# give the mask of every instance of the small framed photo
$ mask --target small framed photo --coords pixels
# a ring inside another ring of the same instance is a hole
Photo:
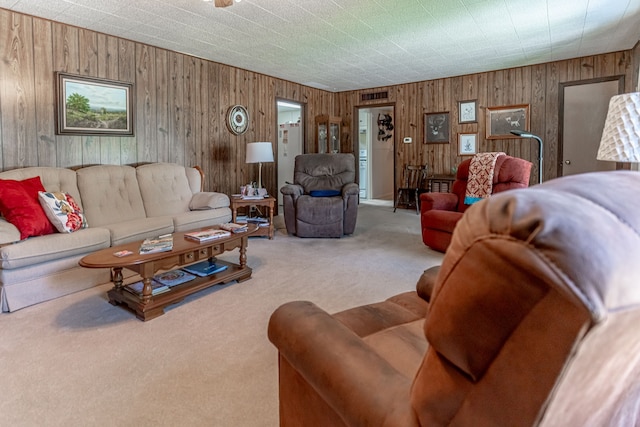
[[[477,133],[459,133],[458,135],[459,155],[463,156],[464,155],[473,155],[477,153]]]
[[[133,85],[129,83],[62,73],[57,73],[56,102],[57,124],[57,134],[66,135],[102,135],[133,136]]]
[[[477,123],[477,100],[468,100],[464,101],[458,101],[458,111],[459,123]]]
[[[438,113],[426,113],[424,120],[424,128],[425,136],[424,143],[428,144],[431,143],[450,143],[450,125],[449,112],[440,112]]]
[[[529,104],[497,107],[487,107],[486,134],[486,139],[503,139],[516,137],[510,132],[516,130],[525,131],[529,131]]]

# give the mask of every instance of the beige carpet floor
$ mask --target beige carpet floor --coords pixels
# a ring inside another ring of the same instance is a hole
[[[14,312],[0,314],[0,426],[278,426],[277,352],[267,339],[267,323],[272,312],[282,303],[293,300],[311,300],[330,313],[377,301],[413,288],[423,269],[441,263],[442,255],[425,247],[420,238],[419,216],[410,210],[394,210],[386,203],[361,203],[355,235],[337,239],[303,239],[289,236],[279,227],[275,239],[253,238],[249,241],[248,264],[253,268],[253,277],[247,281],[210,288],[168,308],[164,315],[143,323],[126,310],[107,304],[108,284]],[[237,250],[219,258],[237,261]]]

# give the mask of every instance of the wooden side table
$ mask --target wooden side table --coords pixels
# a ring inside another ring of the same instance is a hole
[[[455,175],[433,175],[427,177],[428,184],[427,191],[430,192],[451,192],[453,182],[455,181]]]
[[[231,200],[232,218],[232,222],[236,222],[237,216],[237,209],[242,207],[261,206],[268,208],[269,214],[268,227],[259,227],[257,231],[250,236],[268,236],[271,241],[274,236],[273,213],[276,199],[270,196],[262,199],[244,199],[240,196],[233,196],[229,199]]]

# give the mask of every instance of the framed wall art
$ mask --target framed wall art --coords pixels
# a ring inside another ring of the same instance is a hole
[[[133,136],[134,132],[133,110],[133,84],[91,77],[81,76],[62,73],[57,73],[56,101],[57,125],[57,134],[80,135],[104,135]]]
[[[511,132],[512,130],[529,131],[529,104],[497,107],[487,107],[486,134],[486,139],[502,139],[515,137]]]
[[[458,111],[459,123],[477,123],[477,100],[468,100],[464,101],[458,101]]]
[[[450,143],[450,127],[449,112],[440,112],[438,113],[425,113],[424,123],[425,135],[424,143]]]
[[[458,137],[459,155],[473,155],[477,153],[477,133],[459,133]]]

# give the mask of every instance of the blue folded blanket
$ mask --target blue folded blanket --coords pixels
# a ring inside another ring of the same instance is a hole
[[[340,190],[313,190],[309,192],[312,197],[327,197],[338,196],[342,195]]]

